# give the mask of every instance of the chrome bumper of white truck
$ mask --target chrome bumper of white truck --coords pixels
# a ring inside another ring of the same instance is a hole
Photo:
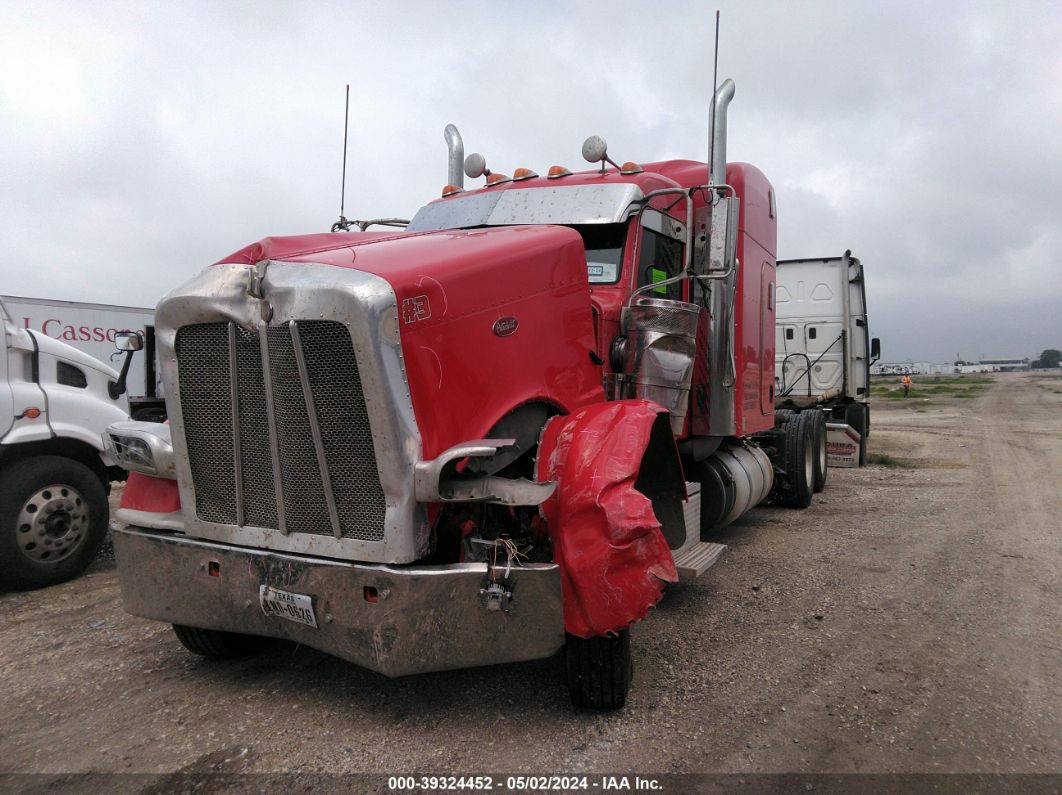
[[[129,526],[113,533],[124,609],[135,615],[174,624],[292,640],[389,676],[537,659],[550,656],[565,643],[559,570],[555,564],[532,564],[511,570],[504,609],[488,609],[489,599],[480,593],[487,583],[487,564],[467,563],[439,566],[392,566],[354,563],[239,547]],[[262,586],[309,598],[316,627],[264,612],[260,597]]]

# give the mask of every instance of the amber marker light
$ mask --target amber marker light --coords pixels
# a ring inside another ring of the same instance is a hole
[[[507,175],[499,173],[491,173],[487,178],[487,187],[505,182],[512,181]]]
[[[630,175],[640,173],[644,171],[638,164],[630,161],[624,163],[619,172],[624,175]]]
[[[571,172],[566,167],[559,165],[554,165],[550,167],[547,176],[548,179],[555,179],[571,175]]]
[[[538,177],[538,174],[531,169],[523,167],[521,167],[514,170],[513,181],[520,181]]]
[[[41,414],[40,409],[36,407],[27,407],[23,412],[20,418],[37,419]]]
[[[442,197],[446,197],[464,191],[461,187],[455,185],[447,184],[442,190]]]

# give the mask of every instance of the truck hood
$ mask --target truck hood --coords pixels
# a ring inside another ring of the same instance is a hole
[[[483,437],[514,406],[540,401],[564,413],[601,396],[601,373],[591,356],[595,342],[585,255],[581,236],[573,229],[555,224],[425,232],[341,233],[264,239],[223,259],[218,265],[250,267],[261,262],[335,267],[334,280],[343,281],[342,269],[370,274],[386,281],[395,295],[401,343],[411,398],[422,437],[424,457],[431,458],[454,444]],[[276,269],[267,267],[264,279],[268,283]]]
[[[265,261],[321,264],[369,273],[385,279],[394,290],[401,307],[411,308],[415,303],[416,330],[458,319],[502,301],[502,296],[539,294],[552,281],[579,282],[590,299],[581,236],[565,226],[541,225],[423,232],[331,233],[286,237],[268,237],[214,263],[250,265]]]

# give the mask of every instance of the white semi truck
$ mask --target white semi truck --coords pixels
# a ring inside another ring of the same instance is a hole
[[[163,398],[155,349],[154,308],[102,304],[4,295],[0,297],[16,325],[63,342],[103,362],[117,363],[118,354],[114,345],[115,335],[121,331],[139,331],[144,337],[144,355],[132,357],[127,377],[129,412],[134,419],[152,421],[165,420],[165,403]]]
[[[880,341],[869,336],[863,264],[847,250],[841,257],[782,260],[777,262],[776,369],[776,408],[783,412],[828,411],[827,434],[829,465],[862,466],[867,459],[867,440],[870,430],[870,365],[880,357]]]
[[[94,559],[106,535],[109,519],[108,494],[111,482],[126,477],[103,450],[102,435],[109,424],[128,418],[128,401],[124,393],[124,375],[84,352],[46,334],[25,328],[0,301],[0,317],[5,354],[0,359],[0,586],[10,588],[35,588],[60,582],[79,575]],[[126,361],[143,343],[140,335],[118,333],[107,345],[127,350]]]

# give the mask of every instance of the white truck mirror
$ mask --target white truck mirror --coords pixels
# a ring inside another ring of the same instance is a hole
[[[120,331],[115,333],[115,346],[118,351],[124,351],[133,352],[141,350],[144,345],[143,337],[140,332],[130,331]]]

